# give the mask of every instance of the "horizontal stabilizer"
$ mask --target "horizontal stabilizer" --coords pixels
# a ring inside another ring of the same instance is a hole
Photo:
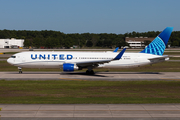
[[[152,58],[151,58],[147,60],[152,60],[165,58],[169,58],[169,56],[167,55],[162,55],[164,56]]]
[[[164,55],[162,56],[153,58],[147,59],[154,63],[156,63],[164,61],[169,60],[169,56],[168,55]]]

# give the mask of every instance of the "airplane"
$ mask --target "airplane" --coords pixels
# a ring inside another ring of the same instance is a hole
[[[53,51],[39,52],[34,51],[24,52],[17,53],[11,56],[7,61],[10,64],[18,67],[19,71],[19,73],[22,73],[22,68],[60,68],[64,70],[62,71],[70,71],[81,70],[85,68],[88,69],[85,74],[94,74],[94,73],[93,69],[98,67],[109,68],[119,68],[136,67],[144,65],[152,64],[169,60],[169,58],[167,55],[163,55],[165,49],[173,29],[173,27],[167,27],[148,45],[145,49],[138,53],[125,53],[126,49],[125,47],[121,52],[117,52],[119,48],[116,48],[113,52],[109,51],[105,52],[63,52],[56,51],[58,52]]]

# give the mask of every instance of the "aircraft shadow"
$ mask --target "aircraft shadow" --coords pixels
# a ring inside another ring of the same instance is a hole
[[[97,75],[96,73],[93,75],[89,75],[85,73],[87,72],[24,72],[22,73],[23,75],[28,74],[54,74],[67,75],[78,75],[91,76],[102,77],[106,77],[108,76],[101,75]],[[5,74],[17,74],[22,75],[18,73],[20,72],[9,72]]]
[[[67,72],[62,72],[61,75],[77,75],[90,76],[104,77],[108,77],[110,76],[105,76],[102,74],[106,74],[104,75],[109,74],[161,74],[163,73],[155,72],[95,72],[95,74],[91,75],[89,75],[84,72],[69,72],[65,73]]]
[[[97,75],[96,73],[92,75],[85,74],[87,73],[85,72],[73,72],[71,73],[61,73],[61,75],[78,75],[91,76],[102,77],[106,77],[108,76],[101,75]]]
[[[107,77],[101,74],[163,74],[159,72],[95,72],[95,74],[93,75],[89,75],[85,73],[87,72],[24,72],[21,74],[53,74],[68,75],[81,75],[92,76],[96,76]],[[7,72],[9,73],[5,73],[8,74],[19,74],[19,72]],[[100,74],[102,75],[99,75]]]
[[[161,74],[163,73],[157,72],[97,72],[95,73],[106,74]]]

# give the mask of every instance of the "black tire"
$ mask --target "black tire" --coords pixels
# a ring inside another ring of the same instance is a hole
[[[94,71],[92,69],[90,72],[91,75],[94,75]]]
[[[88,76],[90,72],[87,70],[86,73]]]
[[[88,75],[94,75],[94,71],[92,69],[91,71],[87,70],[86,73]]]

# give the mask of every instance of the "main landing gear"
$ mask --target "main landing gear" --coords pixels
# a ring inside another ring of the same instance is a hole
[[[22,74],[22,68],[20,67],[18,67],[19,73]]]
[[[92,71],[93,67],[91,66],[89,66],[87,71],[86,72],[87,75],[94,75],[95,74],[93,70]]]
[[[93,70],[89,70],[91,71],[87,70],[86,73],[88,75],[94,75],[95,74]]]

